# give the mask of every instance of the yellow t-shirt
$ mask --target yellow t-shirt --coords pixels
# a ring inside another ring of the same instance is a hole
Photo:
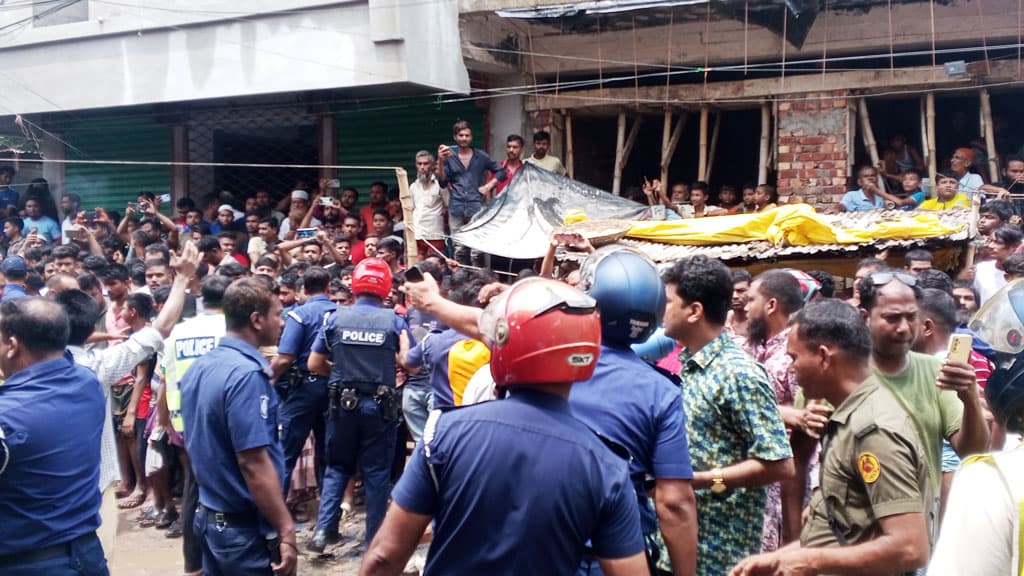
[[[922,202],[918,208],[922,210],[926,210],[937,211],[957,207],[970,208],[970,199],[964,193],[957,193],[952,200],[943,202],[936,198],[930,198]]]

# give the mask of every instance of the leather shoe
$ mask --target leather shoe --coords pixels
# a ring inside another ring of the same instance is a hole
[[[339,543],[341,539],[339,534],[336,532],[329,532],[322,530],[316,530],[311,540],[308,541],[306,546],[307,550],[319,554],[323,553],[327,545]]]

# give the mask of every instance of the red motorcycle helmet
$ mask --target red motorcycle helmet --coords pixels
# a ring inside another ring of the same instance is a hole
[[[491,350],[490,369],[496,385],[503,387],[514,387],[519,385],[575,382],[589,379],[594,372],[599,352],[601,337],[601,325],[596,301],[589,296],[561,282],[533,277],[518,282],[492,301],[481,316],[479,327]]]
[[[351,287],[354,297],[363,294],[371,294],[383,300],[390,295],[392,288],[392,276],[389,265],[379,258],[365,258],[356,265],[352,275]]]

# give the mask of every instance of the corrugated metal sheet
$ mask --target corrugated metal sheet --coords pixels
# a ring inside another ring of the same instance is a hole
[[[474,101],[442,103],[429,99],[420,100],[375,101],[362,106],[350,105],[335,111],[338,140],[338,164],[348,165],[404,166],[411,176],[415,174],[414,155],[422,148],[436,154],[437,146],[442,143],[454,143],[450,128],[459,119],[467,120],[473,128],[475,146],[485,148],[484,111]],[[370,183],[379,179],[391,187],[397,186],[393,171],[342,170],[340,177],[343,187],[354,186],[359,190],[361,203],[366,202]]]
[[[169,128],[142,114],[110,118],[98,117],[67,122],[63,137],[67,144],[66,155],[67,159],[98,160],[171,161],[171,137]],[[139,191],[148,191],[158,195],[170,192],[171,171],[169,166],[145,166],[90,164],[67,164],[66,169],[66,191],[79,194],[83,200],[83,207],[99,207],[124,213],[126,202],[134,201]]]
[[[773,260],[798,257],[809,257],[848,256],[863,251],[875,252],[889,248],[929,247],[967,240],[969,234],[968,225],[971,215],[971,210],[958,208],[937,213],[942,224],[953,227],[964,226],[961,230],[952,234],[938,235],[932,237],[901,240],[880,240],[858,244],[832,244],[801,246],[776,246],[766,240],[735,244],[704,246],[677,245],[627,239],[620,240],[619,244],[630,246],[642,251],[658,264],[698,255],[714,257],[731,264],[739,264],[762,260]],[[903,217],[914,212],[883,210],[875,210],[825,216],[836,229],[870,229],[883,220]],[[582,255],[573,253],[560,253],[560,259],[582,260]]]

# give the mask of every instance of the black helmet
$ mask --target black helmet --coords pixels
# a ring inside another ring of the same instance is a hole
[[[1024,353],[1020,353],[1010,366],[995,370],[987,381],[985,389],[985,397],[997,421],[1009,431],[1016,432],[1024,432]]]

